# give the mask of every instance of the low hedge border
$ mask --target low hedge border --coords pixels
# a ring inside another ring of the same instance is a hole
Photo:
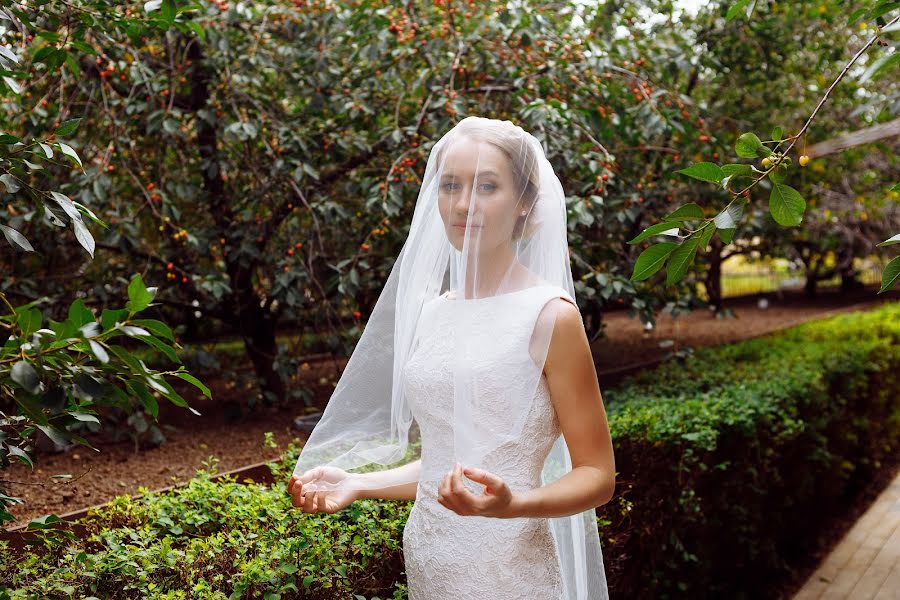
[[[819,528],[896,452],[900,435],[900,400],[897,393],[900,362],[900,302],[866,312],[845,314],[734,344],[697,350],[693,356],[629,378],[603,393],[615,446],[618,473],[616,497],[597,511],[611,593],[636,598],[767,597],[766,589],[789,574],[795,558],[809,551]],[[41,550],[17,555],[0,542],[0,598],[282,598],[396,600],[407,598],[400,543],[411,503],[361,500],[335,515],[306,515],[291,507],[284,486],[300,449],[292,443],[279,462],[269,464],[277,484],[238,483],[231,475],[214,480],[217,462],[213,457],[188,485],[159,494],[143,490],[139,500],[124,495],[81,521],[86,535],[76,540],[50,528],[41,537]]]

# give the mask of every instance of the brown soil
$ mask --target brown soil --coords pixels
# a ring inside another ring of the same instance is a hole
[[[61,514],[108,501],[118,495],[139,493],[138,487],[156,489],[186,482],[210,455],[219,459],[219,472],[277,458],[280,451],[263,446],[264,432],[272,432],[281,449],[292,439],[303,438],[291,425],[300,410],[259,408],[235,421],[222,414],[225,400],[239,398],[243,392],[223,378],[213,374],[199,376],[211,388],[215,402],[194,393],[186,397],[202,416],[168,405],[160,405],[160,417],[168,441],[159,447],[144,449],[137,453],[132,442],[110,443],[107,433],[88,437],[101,453],[80,446],[61,454],[44,454],[37,457],[34,472],[23,465],[15,465],[2,474],[10,494],[23,498],[24,504],[10,507],[16,520],[5,526],[12,527],[49,513]],[[717,319],[708,310],[697,311],[674,320],[667,315],[659,315],[654,332],[645,333],[643,324],[622,310],[607,315],[607,337],[594,343],[602,388],[606,372],[659,358],[671,349],[659,348],[660,340],[675,339],[676,347],[716,345],[764,334],[809,320],[849,311],[869,309],[881,303],[900,299],[900,292],[890,292],[876,296],[874,288],[849,294],[826,292],[811,301],[792,291],[779,300],[769,293],[769,306],[765,311],[757,308],[757,297],[734,298],[727,303],[739,319]],[[303,372],[308,383],[316,387],[317,405],[323,406],[345,361],[328,361]],[[51,474],[70,473],[74,481],[49,479]],[[178,390],[188,392],[191,388],[186,384]]]

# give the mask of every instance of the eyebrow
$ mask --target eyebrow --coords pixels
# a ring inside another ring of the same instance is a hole
[[[492,170],[489,169],[485,170],[479,171],[479,175],[484,176],[488,175],[499,176],[499,174]],[[441,177],[457,177],[453,172],[449,173],[444,173]]]

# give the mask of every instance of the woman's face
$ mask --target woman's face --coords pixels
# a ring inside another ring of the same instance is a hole
[[[458,251],[463,249],[467,226],[469,231],[468,249],[480,252],[488,251],[510,242],[518,213],[523,209],[519,205],[520,194],[515,190],[507,156],[495,146],[489,143],[464,137],[454,142],[447,152],[439,177],[438,201],[440,214],[449,240]]]

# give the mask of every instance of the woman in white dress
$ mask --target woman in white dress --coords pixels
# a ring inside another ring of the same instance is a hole
[[[450,598],[601,600],[608,596],[594,509],[611,500],[616,482],[613,448],[593,360],[575,297],[568,252],[564,193],[538,139],[508,121],[467,116],[432,146],[407,238],[362,335],[317,426],[305,444],[288,486],[293,505],[305,512],[337,512],[361,497],[415,501],[403,534],[403,550],[410,600],[442,600]]]

